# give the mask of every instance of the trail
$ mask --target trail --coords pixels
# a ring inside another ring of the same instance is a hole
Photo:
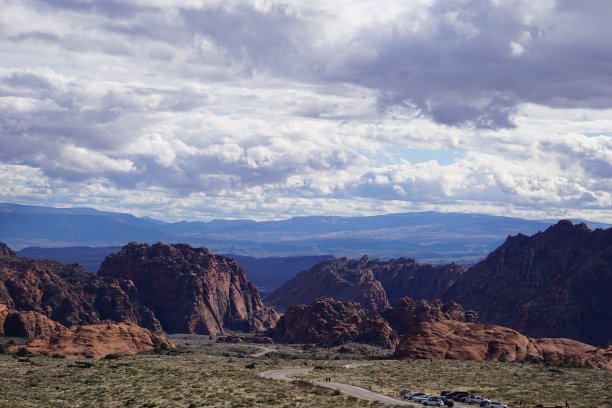
[[[271,352],[273,352],[277,351],[273,349],[268,347],[261,346],[257,346],[257,347],[260,351],[257,352],[250,355],[252,357],[261,357]]]

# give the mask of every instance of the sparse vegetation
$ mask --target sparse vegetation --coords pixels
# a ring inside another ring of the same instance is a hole
[[[174,337],[179,352],[172,354],[144,354],[113,359],[89,360],[69,358],[29,357],[31,364],[24,364],[9,355],[0,355],[0,407],[29,407],[34,406],[67,407],[79,406],[130,407],[351,407],[382,407],[382,405],[356,399],[314,384],[331,376],[335,382],[345,382],[380,391],[381,381],[384,393],[395,394],[401,386],[425,392],[436,392],[448,388],[472,390],[511,404],[521,398],[527,399],[529,407],[539,403],[546,405],[560,405],[566,395],[571,408],[598,404],[608,393],[607,387],[612,381],[612,373],[601,370],[567,368],[553,369],[542,364],[529,364],[447,361],[398,361],[341,355],[325,350],[319,350],[315,353],[302,352],[300,346],[279,346],[279,352],[256,358],[248,357],[253,346],[211,343],[207,336],[181,336]],[[316,369],[291,382],[269,380],[256,376],[257,372],[279,368],[308,366]],[[342,366],[355,363],[358,358],[370,365],[347,369]]]

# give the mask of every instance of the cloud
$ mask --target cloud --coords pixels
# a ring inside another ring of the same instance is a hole
[[[605,2],[498,0],[431,1],[287,2],[273,1],[106,2],[63,0],[41,2],[6,0],[0,18],[0,165],[28,176],[8,180],[5,195],[24,202],[42,196],[48,202],[89,203],[109,209],[127,206],[138,213],[157,205],[177,208],[159,213],[178,217],[198,211],[214,214],[264,217],[319,212],[372,212],[389,210],[474,208],[505,213],[514,209],[555,213],[593,211],[605,218],[610,210],[611,173],[612,85],[608,81],[611,58],[608,41],[612,33],[607,17],[612,6]],[[415,160],[408,152],[445,152],[448,160]]]

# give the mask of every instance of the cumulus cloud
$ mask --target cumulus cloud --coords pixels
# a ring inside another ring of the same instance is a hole
[[[528,214],[594,211],[598,220],[610,216],[612,172],[612,85],[608,79],[612,55],[609,50],[611,4],[598,1],[463,0],[455,3],[428,0],[408,2],[364,0],[331,2],[233,1],[29,1],[3,0],[0,21],[0,160],[5,175],[14,172],[2,191],[6,199],[89,204],[109,209],[128,208],[138,213],[158,206],[174,208],[159,214],[179,217],[205,210],[206,216],[263,217],[331,212],[344,213],[463,208],[503,213],[518,209]],[[427,156],[415,161],[413,151],[459,151],[449,162]]]

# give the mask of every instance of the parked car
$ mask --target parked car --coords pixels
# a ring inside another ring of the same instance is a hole
[[[452,400],[448,399],[443,399],[443,401],[444,405],[448,407],[452,407],[454,406],[454,402]]]
[[[407,394],[412,392],[411,391],[407,389],[403,388],[400,388],[399,394],[402,398],[403,397]]]
[[[452,391],[446,390],[442,390],[440,394],[442,396],[447,396],[447,394],[452,393]]]
[[[476,404],[480,406],[484,406],[485,405],[481,405],[484,401],[485,404],[491,401],[481,396],[470,396],[472,397],[468,397],[463,401],[461,401],[471,405],[474,404]]]
[[[491,401],[486,404],[485,403],[485,407],[490,408],[508,408],[508,406],[499,402],[495,401],[491,402]]]
[[[412,400],[412,398],[416,396],[421,396],[426,394],[422,393],[414,392],[409,392],[404,395],[404,399]]]
[[[439,407],[443,406],[443,402],[440,398],[436,397],[428,397],[428,398],[421,401],[422,405],[427,406],[435,406]]]
[[[419,403],[421,403],[425,400],[429,398],[430,396],[426,394],[422,394],[424,395],[414,396],[412,397],[412,401]]]
[[[468,392],[457,392],[450,398],[453,399],[455,401],[459,402],[464,398],[470,397]]]

